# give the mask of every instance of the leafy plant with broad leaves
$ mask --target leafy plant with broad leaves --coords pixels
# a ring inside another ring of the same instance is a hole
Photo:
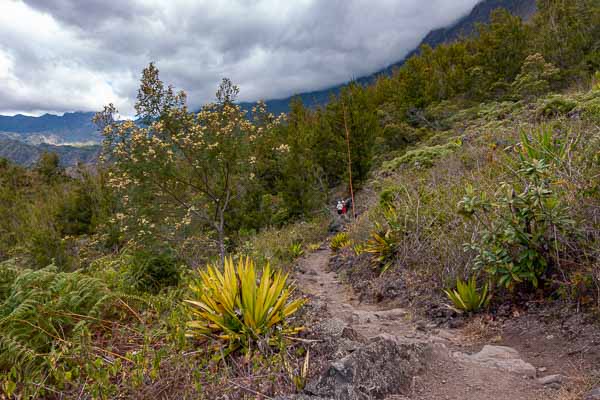
[[[460,311],[469,312],[476,312],[488,306],[491,297],[491,295],[488,291],[488,284],[486,283],[481,290],[478,289],[476,277],[474,274],[467,282],[457,279],[456,289],[443,290],[447,296],[453,303],[453,308]]]
[[[572,232],[573,222],[569,217],[569,211],[554,188],[555,176],[552,171],[552,165],[560,163],[568,149],[565,145],[555,141],[547,132],[540,131],[534,134],[533,139],[522,137],[521,151],[514,181],[502,183],[494,201],[490,201],[482,194],[477,194],[472,187],[467,187],[467,194],[459,204],[459,211],[471,219],[475,218],[484,223],[485,227],[474,241],[465,245],[466,249],[476,253],[474,264],[476,269],[486,271],[499,285],[511,289],[517,284],[525,283],[537,288],[563,246],[557,237]]]
[[[213,339],[229,345],[229,352],[241,347],[248,348],[251,343],[268,338],[275,333],[282,335],[292,335],[303,329],[287,327],[286,320],[300,309],[304,303],[303,299],[290,299],[294,288],[287,283],[288,275],[279,270],[274,273],[268,263],[263,269],[261,278],[257,281],[257,272],[253,261],[248,257],[240,259],[236,265],[230,256],[225,261],[222,273],[218,267],[210,265],[204,270],[198,270],[199,279],[190,286],[195,298],[184,301],[189,307],[192,319],[188,324],[188,336],[202,340]]]

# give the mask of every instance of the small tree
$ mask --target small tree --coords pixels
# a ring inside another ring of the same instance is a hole
[[[55,153],[49,152],[43,152],[36,163],[34,169],[41,177],[45,182],[49,182],[53,181],[59,177],[63,174],[63,170],[60,166],[60,160],[59,156]]]
[[[513,89],[517,94],[526,98],[536,97],[550,91],[550,85],[557,77],[560,71],[552,64],[547,62],[541,54],[537,53],[527,57],[523,64],[520,72],[513,83]]]
[[[140,126],[132,121],[119,122],[114,119],[115,110],[113,106],[106,107],[105,111],[96,116],[96,121],[103,129],[105,137],[105,157],[113,161],[114,169],[111,181],[115,188],[143,195],[144,203],[137,204],[138,210],[144,211],[149,207],[158,208],[160,218],[173,221],[173,227],[177,229],[190,225],[195,221],[216,232],[218,250],[222,262],[225,256],[226,221],[233,200],[243,194],[245,183],[253,178],[251,170],[252,159],[251,150],[258,134],[279,122],[273,118],[266,122],[266,126],[259,126],[246,118],[245,113],[234,102],[239,89],[225,78],[217,92],[217,103],[204,106],[199,113],[189,113],[186,103],[186,95],[182,92],[175,94],[172,87],[165,87],[158,75],[158,69],[151,63],[143,72],[136,108],[138,116],[145,126]],[[147,232],[155,226],[149,218],[139,216],[137,222],[144,225],[143,232]]]

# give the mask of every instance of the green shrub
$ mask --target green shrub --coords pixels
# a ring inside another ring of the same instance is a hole
[[[538,107],[537,112],[538,117],[542,118],[554,118],[566,115],[570,112],[577,107],[577,102],[560,95],[556,95],[542,101],[540,106]]]
[[[383,169],[390,171],[398,169],[401,165],[407,165],[415,167],[430,167],[438,160],[451,154],[462,146],[462,140],[460,140],[450,142],[443,145],[438,145],[427,147],[421,147],[413,150],[407,151],[404,155],[383,164]]]
[[[382,230],[380,226],[379,229],[371,233],[371,237],[367,242],[363,250],[365,252],[371,254],[373,265],[378,268],[380,268],[382,273],[388,270],[393,263],[396,252],[397,239],[392,229]]]
[[[293,243],[289,248],[289,252],[292,258],[297,258],[301,257],[304,253],[304,251],[302,243]]]
[[[281,228],[272,228],[266,229],[248,238],[241,247],[240,252],[251,256],[259,263],[269,263],[275,267],[289,265],[297,256],[297,247],[299,244],[302,248],[307,245],[322,242],[326,237],[329,224],[329,220],[325,217],[319,217],[307,222],[303,221],[287,225]]]
[[[74,236],[91,233],[92,228],[93,210],[93,199],[87,188],[78,187],[65,195],[59,205],[56,218],[60,227],[60,232],[63,236],[67,235]]]
[[[531,99],[548,92],[551,87],[551,83],[556,80],[561,71],[551,63],[546,62],[542,54],[537,53],[528,56],[522,65],[521,71],[515,79],[512,85],[514,93],[526,99]]]
[[[164,288],[177,286],[180,281],[180,268],[178,264],[178,260],[172,253],[168,251],[157,254],[145,251],[136,251],[130,258],[126,266],[124,279],[127,284],[134,289],[141,292],[147,292],[155,294],[159,292]]]
[[[587,96],[586,95],[578,109],[580,111],[583,118],[593,123],[600,124],[600,89],[592,92]]]
[[[379,195],[379,205],[383,207],[389,204],[393,203],[393,202],[401,191],[402,187],[399,185],[394,185],[387,187],[382,190]]]
[[[512,289],[517,283],[526,283],[538,287],[540,280],[544,278],[548,268],[552,263],[561,246],[556,235],[570,232],[573,224],[568,215],[568,209],[562,202],[558,194],[553,190],[549,163],[544,159],[534,159],[527,156],[531,154],[545,154],[548,150],[541,149],[539,144],[535,146],[525,144],[525,150],[517,169],[515,182],[502,184],[493,202],[480,195],[476,195],[472,187],[467,188],[467,194],[459,204],[460,211],[467,216],[484,222],[485,227],[476,240],[465,247],[475,252],[475,268],[486,271],[499,285]]]
[[[69,248],[70,240],[67,238],[62,238],[58,232],[53,227],[47,226],[39,226],[38,229],[31,227],[31,229],[25,243],[25,249],[34,268],[43,268],[51,264],[55,265],[62,270],[71,270],[73,261],[69,253]]]

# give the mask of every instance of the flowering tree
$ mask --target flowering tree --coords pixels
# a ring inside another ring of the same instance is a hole
[[[102,127],[105,138],[104,156],[113,164],[111,183],[113,187],[124,192],[141,191],[145,192],[146,204],[142,205],[164,207],[163,220],[177,219],[172,223],[174,228],[186,227],[196,221],[216,232],[218,250],[222,262],[226,253],[225,243],[226,221],[233,200],[243,194],[245,183],[253,178],[253,143],[262,132],[275,126],[280,121],[262,110],[260,121],[251,121],[234,101],[239,90],[228,79],[224,79],[217,93],[217,102],[204,106],[200,112],[192,113],[187,109],[185,93],[175,94],[171,86],[165,88],[159,77],[157,68],[152,64],[143,71],[136,107],[140,124],[130,121],[115,121],[116,109],[111,105],[96,116],[96,122]],[[156,226],[149,219],[142,217],[137,222],[148,227],[141,232],[148,232]],[[127,193],[122,197],[127,201]]]

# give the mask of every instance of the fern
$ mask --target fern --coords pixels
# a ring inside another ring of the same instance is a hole
[[[69,354],[89,342],[90,331],[101,328],[100,319],[108,317],[117,310],[119,294],[114,293],[101,281],[78,272],[71,273],[59,272],[55,267],[51,266],[40,270],[13,271],[14,279],[2,288],[3,298],[0,298],[0,371],[7,371],[15,365],[21,374],[36,378],[47,372],[57,363],[66,360]],[[0,282],[9,282],[2,277],[11,275],[5,268],[0,267]]]

